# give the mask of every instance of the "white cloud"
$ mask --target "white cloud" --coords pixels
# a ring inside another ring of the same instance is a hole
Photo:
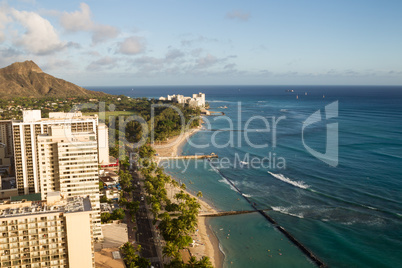
[[[133,36],[125,39],[123,42],[119,43],[118,52],[124,54],[129,55],[133,55],[138,54],[144,51],[145,50],[145,46],[143,43],[143,42],[142,38],[134,36]]]
[[[212,66],[221,61],[216,57],[210,54],[205,55],[207,56],[198,59],[195,68],[200,69],[207,68]]]
[[[179,58],[181,58],[185,56],[185,54],[181,51],[177,49],[172,49],[168,51],[165,57],[166,60],[169,61],[173,61]]]
[[[6,26],[11,20],[11,19],[7,14],[8,8],[5,4],[1,4],[0,9],[0,43],[2,43],[6,38],[4,31],[6,27]]]
[[[77,31],[88,31],[92,29],[93,25],[93,23],[91,19],[91,13],[90,9],[88,5],[84,3],[80,3],[80,9],[82,10],[72,12],[70,13],[66,12],[61,16],[60,21],[61,25],[68,31],[76,32]]]
[[[15,45],[24,47],[27,50],[32,53],[40,55],[44,54],[48,54],[60,49],[62,49],[65,45],[60,40],[58,35],[56,31],[49,21],[34,12],[20,11],[11,8],[11,14],[17,22],[18,22],[26,29],[25,33],[15,38],[13,41]]]
[[[240,20],[241,21],[246,21],[250,18],[250,14],[247,12],[246,12],[239,10],[234,10],[232,11],[227,13],[225,17],[228,19]]]
[[[71,32],[76,32],[81,31],[92,32],[92,43],[95,44],[103,42],[113,38],[117,37],[119,33],[119,29],[113,26],[100,24],[94,22],[91,17],[91,11],[89,6],[84,3],[80,3],[80,10],[72,12],[64,12],[60,19],[60,23],[65,30]]]
[[[236,66],[236,64],[232,63],[226,65],[225,64],[224,69],[234,69]]]
[[[112,26],[106,25],[95,25],[93,31],[92,40],[93,44],[99,43],[109,40],[107,39],[112,39],[118,36],[119,32],[120,31],[116,28]]]
[[[117,65],[117,59],[106,56],[98,60],[92,62],[88,65],[87,70],[94,71],[98,71],[104,69],[112,69],[116,67]]]
[[[182,40],[181,41],[182,46],[191,46],[195,44],[200,44],[202,42],[210,43],[214,43],[219,42],[219,40],[215,38],[209,38],[202,36],[198,36],[198,37],[190,39],[186,39]]]
[[[74,68],[74,64],[69,60],[59,59],[61,58],[55,57],[47,57],[46,60],[46,62],[41,65],[41,69],[46,72],[52,72],[55,70],[62,70],[64,71],[69,70],[73,70]]]

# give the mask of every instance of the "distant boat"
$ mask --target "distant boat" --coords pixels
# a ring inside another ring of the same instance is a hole
[[[248,165],[248,162],[242,161],[240,161],[240,164],[244,165]]]
[[[291,89],[287,89],[287,90],[284,91],[286,92],[293,92],[295,91]]]
[[[298,95],[297,94],[296,99],[298,99]]]
[[[227,109],[229,107],[225,106],[219,106],[218,109]]]

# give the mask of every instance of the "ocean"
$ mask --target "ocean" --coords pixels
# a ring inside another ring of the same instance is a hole
[[[253,209],[244,197],[246,197],[260,209],[267,209],[266,213],[327,265],[331,267],[398,267],[402,261],[402,87],[380,86],[168,86],[164,87],[87,87],[90,89],[136,97],[157,97],[173,94],[189,95],[200,92],[206,93],[206,100],[210,105],[210,110],[224,112],[225,116],[210,116],[205,118],[204,130],[192,136],[189,143],[183,147],[183,155],[218,153],[220,162],[196,160],[167,167],[167,172],[177,179],[185,183],[190,191],[203,193],[203,199],[221,211]],[[209,223],[219,240],[221,249],[225,255],[224,267],[315,267],[311,261],[266,219],[257,213],[212,218]],[[228,182],[228,178],[240,190],[241,195]]]

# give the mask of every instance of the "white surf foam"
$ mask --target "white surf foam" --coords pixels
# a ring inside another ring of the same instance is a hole
[[[206,102],[213,103],[236,103],[231,101],[216,100],[209,100]]]
[[[310,187],[309,185],[305,184],[305,182],[301,181],[293,181],[290,179],[281,174],[276,174],[269,171],[268,172],[269,174],[278,179],[282,181],[297,187],[302,189],[306,189]]]
[[[224,183],[230,186],[230,189],[236,192],[237,192],[236,188],[234,187],[233,186],[233,185],[228,182],[225,178],[222,179],[217,181],[223,183]]]
[[[300,218],[304,218],[304,215],[301,213],[296,214],[294,213],[289,212],[289,210],[292,208],[278,207],[272,207],[272,210],[279,212],[283,214],[284,214]]]

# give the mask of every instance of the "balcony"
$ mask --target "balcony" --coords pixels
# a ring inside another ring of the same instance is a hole
[[[30,246],[35,246],[39,245],[39,242],[37,241],[30,241]]]
[[[12,232],[11,231],[10,237],[13,237],[18,236],[18,232],[16,231]]]
[[[7,244],[1,244],[0,247],[1,250],[5,250],[9,249],[9,245]]]
[[[2,263],[4,261],[10,261],[10,259],[11,261],[10,256],[2,256],[1,259]]]
[[[25,258],[30,258],[31,257],[29,253],[26,253],[22,254],[22,256],[23,260]]]
[[[35,251],[38,252],[40,248],[38,247],[40,246],[33,246],[35,247],[31,247],[31,252]],[[24,252],[29,252],[29,248],[24,248]]]

